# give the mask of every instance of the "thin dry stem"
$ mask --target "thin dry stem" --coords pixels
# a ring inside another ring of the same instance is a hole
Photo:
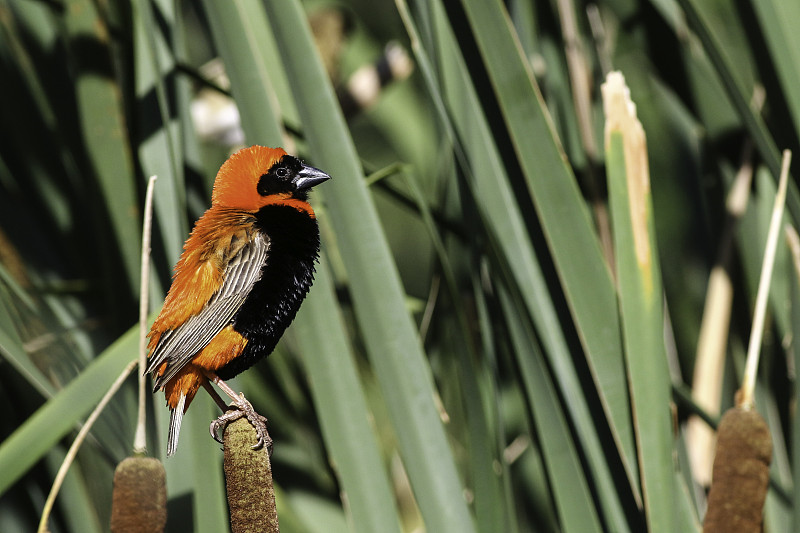
[[[138,409],[137,424],[133,447],[134,453],[144,453],[146,449],[146,378],[145,374],[147,354],[146,346],[147,320],[149,305],[149,280],[152,222],[152,208],[154,187],[157,176],[153,175],[149,179],[145,197],[142,239],[142,246],[140,280],[139,344],[138,401]]]
[[[38,533],[46,533],[48,520],[56,497],[72,463],[74,460],[80,447],[97,419],[113,396],[119,389],[132,370],[137,366],[138,360],[133,360],[126,366],[118,377],[112,384],[106,393],[87,419],[68,451],[58,471],[43,509],[38,529]]]
[[[754,404],[754,389],[760,353],[769,287],[771,280],[780,229],[780,225],[784,210],[791,154],[790,150],[784,150],[783,155],[782,168],[767,239],[755,307],[754,316],[742,385],[737,396],[737,407],[750,410]]]

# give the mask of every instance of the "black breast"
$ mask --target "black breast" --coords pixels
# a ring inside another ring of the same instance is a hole
[[[266,262],[260,279],[254,286],[241,308],[233,318],[233,328],[249,341],[241,355],[216,372],[223,379],[230,379],[273,351],[278,341],[295,316],[313,281],[314,266],[318,256],[320,244],[317,220],[289,206],[271,205],[261,209],[257,215],[259,229],[269,236],[270,246]]]

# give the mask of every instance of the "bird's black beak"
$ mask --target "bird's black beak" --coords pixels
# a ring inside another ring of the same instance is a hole
[[[332,178],[324,172],[316,168],[303,164],[301,169],[293,180],[294,183],[298,191],[306,191],[319,184]]]

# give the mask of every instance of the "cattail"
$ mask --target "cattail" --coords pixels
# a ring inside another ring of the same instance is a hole
[[[708,509],[704,523],[704,533],[746,532],[761,533],[762,514],[768,486],[772,447],[770,432],[764,420],[756,410],[736,407],[727,411],[722,418],[718,428],[716,457],[713,464],[712,483],[708,500]]]
[[[273,486],[270,460],[271,442],[254,450],[252,446],[257,440],[255,429],[247,420],[242,418],[227,425],[224,434],[224,467],[232,533],[257,532],[279,532],[279,526]]]
[[[112,496],[111,531],[115,533],[148,533],[163,532],[166,524],[166,491],[165,470],[162,463],[154,458],[133,456],[126,458],[117,466],[114,477],[114,487]]]
[[[762,514],[767,491],[772,450],[771,436],[767,424],[754,408],[754,394],[768,295],[786,196],[791,152],[784,151],[781,171],[767,238],[758,289],[742,385],[736,395],[734,408],[728,410],[723,417],[718,428],[717,447],[712,474],[712,483],[708,500],[708,508],[704,524],[704,533],[750,532],[757,533],[761,531]]]

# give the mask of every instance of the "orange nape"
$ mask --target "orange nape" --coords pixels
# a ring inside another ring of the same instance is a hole
[[[167,403],[171,409],[176,409],[181,400],[181,396],[185,397],[183,411],[185,412],[200,386],[205,386],[208,382],[208,373],[214,373],[241,354],[247,344],[247,340],[234,330],[232,325],[228,325],[217,334],[202,351],[201,351],[169,381],[163,386]],[[163,375],[169,362],[165,361],[156,372],[157,376]]]

